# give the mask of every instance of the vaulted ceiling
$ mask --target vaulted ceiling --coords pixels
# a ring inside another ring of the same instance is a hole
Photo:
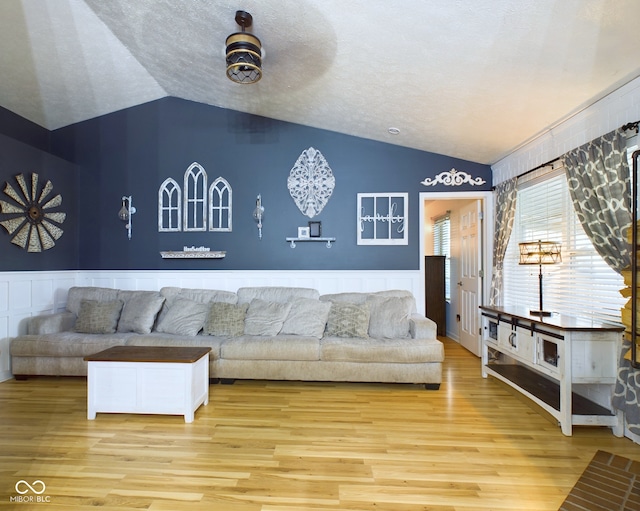
[[[484,163],[493,163],[520,145],[640,75],[637,41],[640,2],[634,0],[123,0],[1,0],[0,5],[0,105],[50,130],[167,96],[189,100]],[[265,52],[262,81],[252,85],[237,85],[226,78],[224,53],[225,37],[240,29],[234,20],[236,9],[251,12],[254,22],[250,30],[261,39]],[[399,129],[398,135],[389,134],[390,127]]]

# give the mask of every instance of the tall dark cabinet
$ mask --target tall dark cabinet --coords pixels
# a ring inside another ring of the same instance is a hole
[[[446,336],[446,310],[445,287],[445,256],[425,256],[425,316],[437,323],[437,334],[440,336]]]

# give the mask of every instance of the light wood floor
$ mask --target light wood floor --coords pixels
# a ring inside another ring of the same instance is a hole
[[[96,421],[86,421],[86,381],[81,378],[38,378],[0,383],[0,508],[31,509],[176,510],[264,511],[359,510],[363,511],[556,510],[598,448],[640,460],[640,447],[627,439],[615,438],[607,428],[576,427],[572,438],[561,435],[560,429],[495,380],[481,379],[478,359],[447,339],[443,383],[439,391],[427,391],[417,386],[405,385],[240,381],[231,386],[211,385],[210,403],[196,412],[195,422],[186,425],[182,417],[98,414]],[[40,497],[49,501],[32,507],[15,503],[16,483],[40,481],[47,487]]]

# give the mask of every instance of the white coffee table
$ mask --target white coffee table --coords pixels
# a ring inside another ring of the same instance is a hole
[[[210,348],[186,347],[116,346],[84,358],[88,363],[88,377],[87,416],[89,420],[96,419],[96,412],[183,415],[187,423],[193,422],[195,410],[202,404],[208,404],[209,392],[209,356]]]

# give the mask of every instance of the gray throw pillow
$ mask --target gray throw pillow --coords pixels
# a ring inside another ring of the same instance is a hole
[[[165,298],[155,291],[122,291],[119,296],[124,299],[124,306],[117,327],[117,332],[134,332],[142,334],[150,333],[156,319],[156,317],[164,302]]]
[[[244,333],[248,335],[265,336],[274,336],[279,333],[289,313],[291,307],[291,303],[282,303],[266,301],[261,299],[255,298],[250,302],[245,321]]]
[[[203,304],[191,300],[176,298],[169,303],[166,315],[162,318],[157,327],[157,332],[188,336],[195,336],[202,329],[209,310],[209,304]]]
[[[75,331],[80,333],[101,334],[107,334],[115,332],[123,305],[122,300],[115,300],[103,302],[94,300],[81,300],[78,315],[75,326]]]
[[[221,302],[211,302],[209,312],[204,327],[204,333],[214,336],[223,336],[236,337],[244,334],[245,317],[249,304],[232,304]]]
[[[359,305],[348,303],[332,302],[328,317],[325,336],[346,337],[368,338],[368,333],[370,313],[368,304]]]
[[[312,299],[302,298],[291,301],[291,309],[283,325],[281,332],[283,334],[288,334],[314,337],[319,338],[323,336],[331,306],[331,303]]]
[[[412,297],[388,297],[371,295],[368,299],[370,307],[370,319],[368,332],[371,337],[381,339],[397,339],[409,337],[409,329],[410,325],[409,318],[411,314],[414,301]]]
[[[74,313],[77,317],[79,313],[81,300],[92,300],[102,302],[106,302],[118,299],[119,289],[84,286],[74,286],[69,289],[67,296],[67,311]]]

